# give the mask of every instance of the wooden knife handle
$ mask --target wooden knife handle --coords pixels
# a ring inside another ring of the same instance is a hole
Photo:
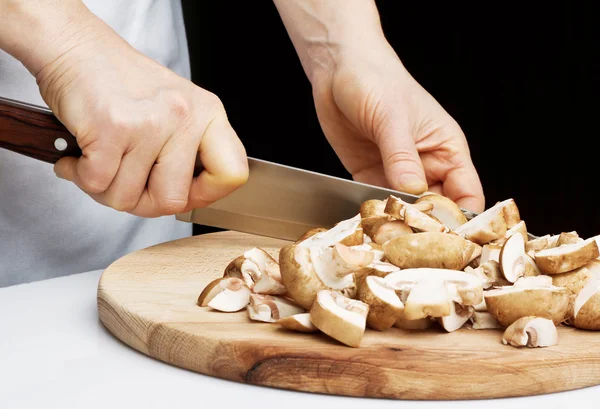
[[[54,164],[60,159],[67,156],[80,157],[82,152],[75,138],[59,120],[48,109],[11,100],[0,98],[0,147],[35,159]],[[204,168],[198,156],[195,163],[194,176],[198,176]]]
[[[46,162],[54,164],[62,157],[70,156],[79,157],[82,153],[77,143],[76,139],[50,111],[44,113],[44,109],[26,104],[0,98],[0,147]]]

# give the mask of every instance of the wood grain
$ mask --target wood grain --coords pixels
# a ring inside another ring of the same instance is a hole
[[[417,400],[446,400],[496,398],[532,395],[569,390],[600,384],[600,333],[559,327],[559,345],[547,348],[519,349],[501,344],[501,330],[473,330],[465,328],[451,334],[439,329],[420,331],[404,331],[396,328],[381,332],[367,330],[360,348],[349,348],[320,333],[299,333],[286,331],[273,324],[250,321],[245,312],[223,313],[196,306],[197,296],[209,281],[222,275],[227,263],[251,247],[260,246],[276,257],[284,241],[234,232],[221,232],[187,238],[147,248],[119,259],[104,271],[98,286],[98,310],[101,321],[111,333],[133,348],[167,363],[200,373],[244,383],[301,391],[349,396]]]

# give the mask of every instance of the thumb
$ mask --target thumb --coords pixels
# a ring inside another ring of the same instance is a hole
[[[394,129],[390,126],[378,139],[378,145],[382,159],[385,175],[392,189],[412,194],[421,194],[428,190],[428,186],[422,162],[411,134],[408,130],[402,129]]]

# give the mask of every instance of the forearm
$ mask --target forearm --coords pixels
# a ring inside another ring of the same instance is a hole
[[[377,8],[374,0],[273,0],[299,57],[305,72],[311,82],[319,72],[333,70],[336,64],[348,54],[358,53],[369,54],[380,44],[386,43],[382,31]]]
[[[98,34],[101,30],[102,23],[99,18],[92,14],[80,0],[0,0],[0,48],[19,60],[35,76],[47,64],[53,61],[72,48],[83,45],[90,38]]]

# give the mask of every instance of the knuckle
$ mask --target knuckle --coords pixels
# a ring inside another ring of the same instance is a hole
[[[410,150],[406,149],[399,148],[392,153],[386,156],[383,160],[385,165],[391,165],[399,163],[409,163],[420,164],[418,160]]]
[[[164,214],[173,214],[181,212],[186,208],[188,201],[186,197],[185,199],[172,197],[162,197],[156,200],[156,205],[159,211]]]
[[[106,191],[110,185],[112,181],[112,176],[109,172],[100,170],[96,170],[92,169],[89,175],[81,179],[79,184],[82,189],[87,192],[97,194],[102,193]]]
[[[174,93],[169,96],[168,103],[169,108],[171,113],[177,118],[181,119],[185,119],[189,118],[192,114],[192,105],[190,100],[184,94],[180,93]]]
[[[113,196],[107,200],[107,204],[114,209],[121,212],[131,212],[137,206],[138,200],[132,195],[124,195],[120,196]]]
[[[225,108],[223,103],[219,97],[215,94],[211,92],[207,91],[203,97],[205,101],[205,105],[207,106],[209,112],[212,112],[216,114],[220,114],[225,113]]]

